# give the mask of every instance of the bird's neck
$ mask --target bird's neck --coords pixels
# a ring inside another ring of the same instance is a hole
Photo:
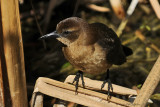
[[[82,31],[79,36],[78,41],[77,39],[78,44],[88,46],[89,45],[93,45],[97,40],[98,39],[96,35],[97,35],[97,31],[96,33],[93,28],[88,25],[89,26],[84,26],[86,27],[82,28]]]

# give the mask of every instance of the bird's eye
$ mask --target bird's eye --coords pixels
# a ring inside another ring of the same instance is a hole
[[[69,34],[71,32],[69,31],[64,31],[63,34]]]

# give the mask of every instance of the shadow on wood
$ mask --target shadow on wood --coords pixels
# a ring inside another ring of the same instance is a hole
[[[95,91],[89,90],[92,89],[97,90],[101,90],[99,86],[101,86],[102,82],[102,81],[91,80],[91,79],[84,77],[85,84],[86,88],[90,88],[89,89],[85,89],[80,87],[78,89],[78,94],[75,94],[75,88],[73,85],[67,84],[67,83],[71,83],[71,82],[75,76],[76,75],[69,75],[65,81],[66,83],[64,83],[54,80],[48,78],[40,77],[36,82],[35,88],[32,96],[31,103],[31,107],[43,107],[42,103],[43,99],[42,98],[42,94],[43,94],[57,98],[67,101],[74,102],[81,105],[99,107],[115,107],[130,106],[133,104],[129,102],[112,96],[110,99],[107,99],[107,94],[103,94]],[[113,84],[114,92],[119,94],[131,96],[132,95],[137,95],[137,92],[134,90],[123,87],[116,85]],[[38,97],[37,97],[36,93],[43,93]],[[107,87],[105,87],[104,89],[106,92],[107,88]],[[78,82],[81,83],[81,82],[82,81]],[[39,106],[40,104],[42,106]],[[107,86],[109,85],[105,85]],[[36,106],[37,104],[38,106]]]

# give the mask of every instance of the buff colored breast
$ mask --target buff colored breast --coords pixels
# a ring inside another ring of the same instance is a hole
[[[104,72],[109,68],[110,68],[112,64],[107,63],[106,60],[106,50],[105,50],[102,48],[97,44],[86,46],[82,46],[75,43],[76,44],[72,44],[68,47],[64,47],[63,50],[65,56],[68,61],[76,68],[84,72],[85,72],[93,74],[97,74],[103,72]],[[78,46],[75,46],[76,45]]]

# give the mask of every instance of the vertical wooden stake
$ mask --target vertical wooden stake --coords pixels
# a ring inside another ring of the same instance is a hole
[[[137,97],[133,103],[133,106],[130,107],[145,107],[148,101],[148,100],[154,91],[158,84],[160,80],[160,55],[157,60],[149,74],[140,91],[140,92]]]
[[[4,94],[3,81],[2,72],[0,72],[0,107],[4,107],[5,103],[4,105]],[[1,58],[0,61],[0,71],[2,71],[1,66]]]
[[[2,101],[4,101],[5,106],[8,107],[28,107],[27,99],[26,86],[25,70],[24,65],[24,60],[23,49],[21,33],[20,21],[19,12],[19,7],[18,0],[0,0],[0,25],[0,56],[0,74],[3,76],[0,76],[0,85],[2,88],[2,98],[0,95],[0,99],[3,98]],[[1,95],[1,91],[0,93]]]

